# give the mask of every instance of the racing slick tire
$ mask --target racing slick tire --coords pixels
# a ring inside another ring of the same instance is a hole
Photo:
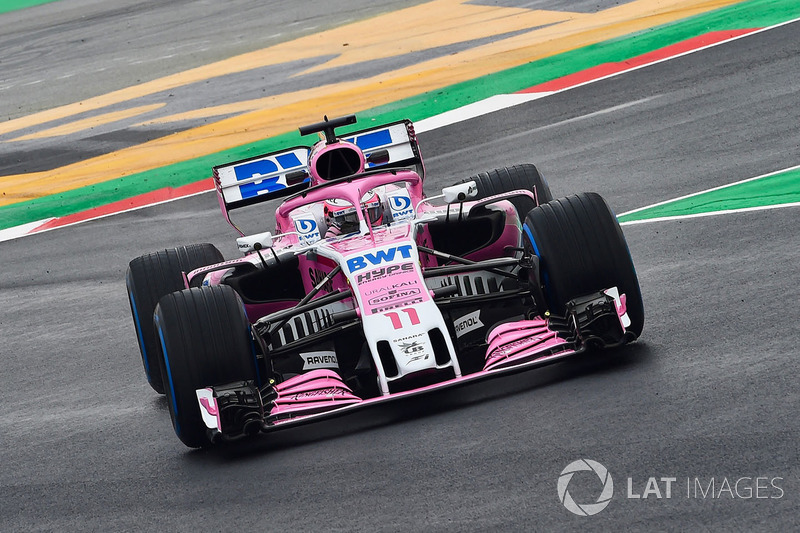
[[[534,193],[538,201],[536,203],[528,197],[518,196],[508,200],[517,208],[521,221],[533,207],[549,202],[553,199],[552,194],[546,181],[541,175],[535,165],[527,163],[509,167],[505,167],[484,172],[457,182],[464,183],[475,180],[478,190],[478,195],[475,200],[483,199],[498,194],[521,189],[528,190]]]
[[[152,388],[161,395],[165,392],[161,370],[159,342],[153,326],[153,313],[160,298],[167,294],[185,288],[182,272],[188,272],[202,266],[221,262],[225,259],[213,244],[203,243],[168,249],[140,256],[130,261],[126,276],[126,283],[130,306],[146,377]]]
[[[153,321],[163,357],[164,384],[170,415],[176,434],[186,446],[194,448],[211,445],[200,410],[196,389],[241,381],[257,380],[255,352],[248,322],[242,302],[235,290],[227,286],[212,286],[186,289],[168,294],[161,299],[155,310]]]
[[[573,298],[616,286],[626,297],[627,313],[632,322],[628,329],[638,337],[641,333],[644,322],[644,308],[636,271],[625,238],[613,212],[602,197],[596,193],[583,193],[552,201],[531,210],[525,219],[523,240],[526,247],[540,258],[540,277],[546,302],[551,312],[561,316],[565,314],[566,304]]]

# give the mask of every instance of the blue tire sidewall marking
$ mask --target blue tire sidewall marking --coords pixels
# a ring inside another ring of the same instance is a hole
[[[533,247],[534,252],[541,260],[541,255],[538,249],[537,245],[530,229],[527,224],[523,224],[523,229],[530,241]],[[549,293],[549,278],[548,273],[541,268],[541,262],[540,264],[540,272],[542,275],[542,280]]]
[[[533,247],[534,251],[534,253],[538,256],[540,256],[539,250],[537,245],[527,224],[523,224],[523,229],[527,235]]]
[[[129,297],[133,311],[133,315],[136,328],[137,336],[146,370],[146,377],[150,383],[151,381],[150,361],[145,348],[138,310],[133,294],[127,281],[126,282]]]
[[[178,417],[178,409],[173,380],[171,373],[171,369],[163,333],[160,322],[156,315],[155,319],[162,348],[162,352],[164,356],[167,377],[169,384],[169,392],[170,398],[173,408],[176,435],[180,436],[180,425]]]

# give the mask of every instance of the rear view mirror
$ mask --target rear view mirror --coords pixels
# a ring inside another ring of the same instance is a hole
[[[478,191],[477,185],[475,181],[472,181],[443,188],[442,190],[444,201],[449,204],[459,202],[463,202],[468,199],[477,197]]]
[[[377,150],[371,153],[366,157],[366,161],[371,164],[380,165],[388,163],[390,160],[390,156],[389,151],[385,149],[380,149],[382,150]]]
[[[304,170],[289,172],[285,175],[287,187],[291,187],[300,184],[306,180],[309,176],[308,172]]]
[[[237,238],[237,244],[239,251],[246,253],[272,247],[273,245],[273,239],[270,231],[249,236]]]

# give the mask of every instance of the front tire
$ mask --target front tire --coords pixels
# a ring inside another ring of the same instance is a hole
[[[583,193],[559,199],[532,209],[525,219],[523,240],[528,251],[538,256],[540,261],[540,274],[545,299],[550,311],[558,315],[565,315],[567,302],[577,297],[616,286],[626,296],[627,312],[631,322],[628,331],[639,337],[644,325],[644,309],[638,280],[630,253],[622,231],[611,209],[600,195],[595,193]]]
[[[182,272],[189,272],[199,267],[222,262],[224,258],[217,248],[211,244],[203,243],[163,250],[138,257],[130,261],[126,276],[126,283],[132,315],[146,377],[152,388],[161,395],[165,392],[161,370],[159,342],[153,327],[153,311],[162,296],[185,288]]]
[[[474,199],[478,200],[503,193],[521,189],[533,192],[537,202],[527,197],[519,196],[508,199],[514,204],[518,211],[521,221],[533,207],[549,202],[553,199],[549,186],[534,164],[527,163],[514,166],[501,168],[483,172],[460,181],[459,183],[475,181],[478,188],[478,196]]]
[[[224,285],[186,289],[163,296],[156,308],[153,322],[161,345],[165,389],[171,418],[175,432],[186,446],[195,448],[211,444],[200,410],[196,393],[196,389],[240,381],[257,381],[255,354],[250,328],[241,299],[232,288]]]

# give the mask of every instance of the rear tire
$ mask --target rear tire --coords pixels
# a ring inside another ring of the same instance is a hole
[[[551,312],[564,316],[567,303],[573,298],[616,286],[626,295],[627,311],[631,324],[628,330],[638,337],[643,329],[644,319],[644,309],[638,280],[626,241],[614,214],[602,197],[595,193],[583,193],[552,201],[532,209],[525,219],[523,239],[526,247],[540,258],[540,275],[544,290],[544,297]]]
[[[148,381],[153,389],[160,394],[165,392],[161,370],[159,342],[153,326],[153,313],[160,298],[167,294],[185,288],[182,272],[189,272],[199,267],[222,262],[224,257],[212,244],[204,243],[163,250],[138,257],[130,262],[126,275],[126,282],[131,310],[145,373]]]
[[[517,208],[521,221],[532,208],[550,202],[553,198],[547,183],[534,164],[527,163],[519,165],[491,170],[460,181],[459,183],[475,181],[478,188],[478,196],[474,199],[479,200],[498,194],[521,189],[533,192],[538,201],[538,203],[527,197],[519,196],[508,199]]]
[[[233,289],[227,286],[214,286],[186,289],[163,296],[156,308],[153,320],[163,356],[166,395],[174,430],[184,445],[194,448],[210,445],[205,424],[202,418],[196,394],[196,389],[239,381],[257,380],[255,353],[248,322],[241,299]]]

